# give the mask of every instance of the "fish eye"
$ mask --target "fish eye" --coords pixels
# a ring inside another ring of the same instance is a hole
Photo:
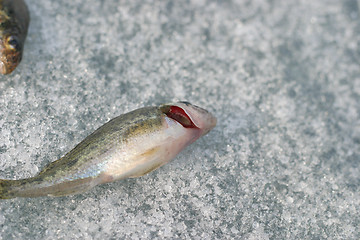
[[[182,103],[186,105],[191,105],[191,103],[186,101],[180,101],[180,103]]]
[[[15,36],[9,36],[8,38],[7,36],[6,44],[8,48],[14,50],[18,50],[20,49],[20,45],[17,37]]]

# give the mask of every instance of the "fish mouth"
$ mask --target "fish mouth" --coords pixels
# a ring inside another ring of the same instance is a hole
[[[8,61],[0,60],[0,70],[1,74],[5,74],[4,75],[12,73],[18,65],[19,61],[15,58],[14,57],[14,62],[12,63]]]
[[[201,131],[201,135],[205,135],[207,133],[216,126],[217,120],[211,113],[204,109],[194,105],[188,102],[178,102],[171,104],[167,104],[160,107],[161,111],[165,114],[170,118],[176,121],[181,124],[185,128],[189,128],[198,129]]]
[[[6,64],[2,61],[0,61],[0,72],[3,74],[8,74]]]
[[[2,55],[0,59],[0,72],[3,74],[8,74],[12,73],[19,64],[21,61],[22,57],[22,53],[18,51],[10,50],[6,50],[2,52]]]

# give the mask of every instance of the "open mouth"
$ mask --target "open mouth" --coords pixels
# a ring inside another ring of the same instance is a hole
[[[4,62],[0,61],[0,72],[3,74],[7,74],[7,70],[6,66]]]
[[[170,118],[180,123],[183,127],[188,128],[198,128],[193,122],[186,112],[181,108],[177,106],[167,106],[161,111],[165,114]]]

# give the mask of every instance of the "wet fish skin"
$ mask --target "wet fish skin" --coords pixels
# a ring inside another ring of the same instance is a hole
[[[86,138],[67,154],[58,160],[47,165],[42,171],[32,178],[16,180],[0,180],[0,199],[19,197],[62,196],[80,193],[100,184],[126,178],[138,177],[150,172],[167,163],[188,145],[207,133],[216,125],[216,118],[207,111],[187,102],[179,102],[172,104],[166,104],[158,106],[141,108],[115,118],[109,121]]]
[[[3,74],[9,74],[17,67],[21,60],[23,52],[24,44],[26,37],[28,29],[30,18],[28,8],[23,0],[0,0],[0,72]]]

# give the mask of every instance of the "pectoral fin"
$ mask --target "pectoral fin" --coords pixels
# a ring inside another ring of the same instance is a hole
[[[157,164],[150,165],[146,168],[144,168],[140,171],[135,172],[134,174],[129,177],[132,178],[140,177],[155,170],[165,164],[166,163],[160,162],[155,163]]]

